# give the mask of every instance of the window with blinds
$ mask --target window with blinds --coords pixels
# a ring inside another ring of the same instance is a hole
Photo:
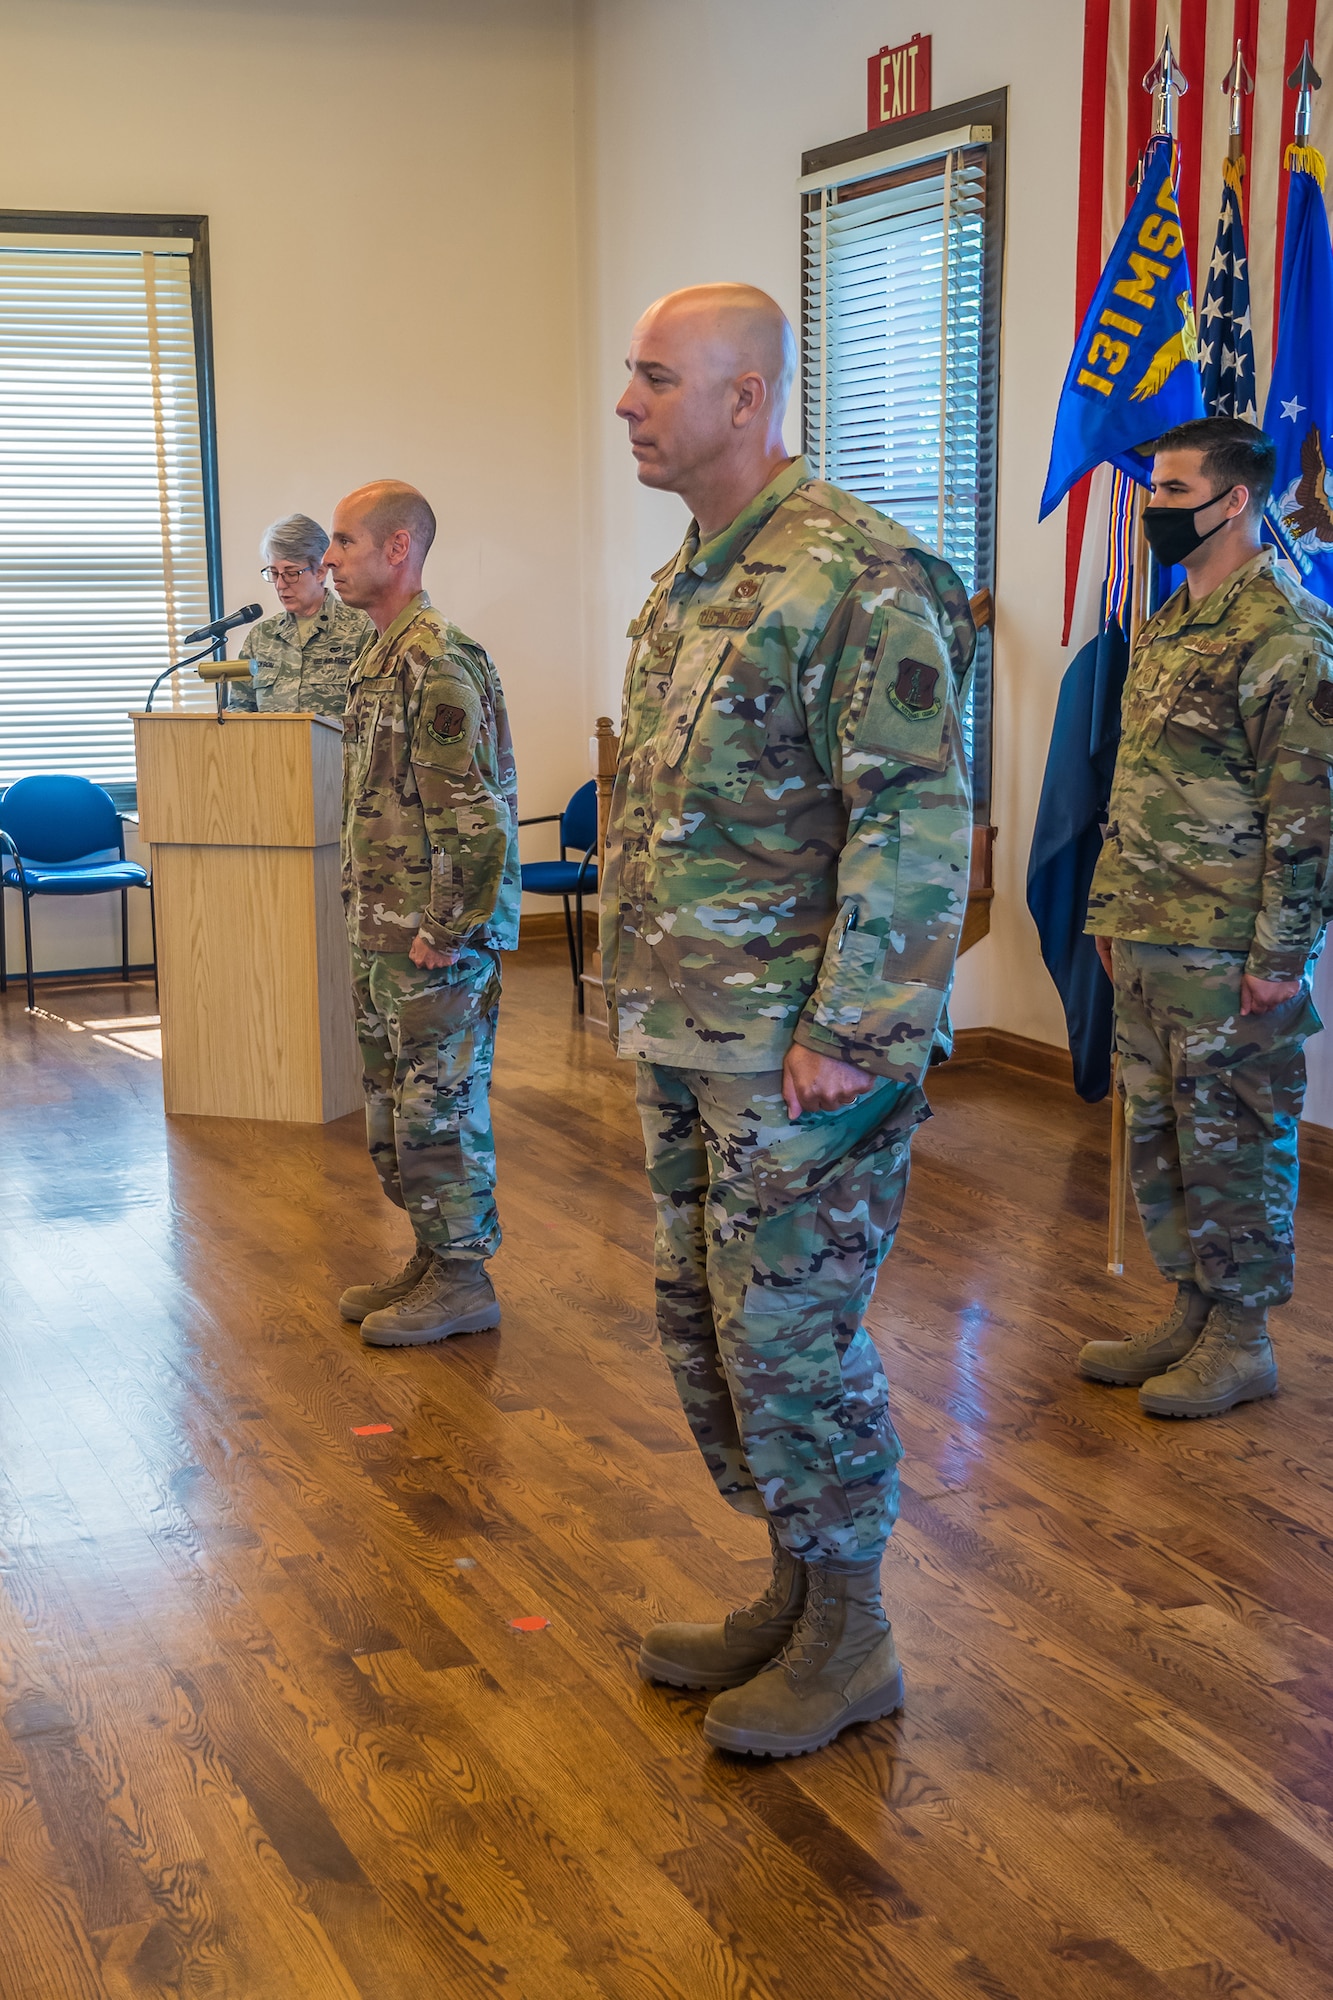
[[[185,652],[183,636],[213,616],[209,560],[215,546],[209,427],[202,420],[206,292],[202,298],[198,230],[187,237],[96,233],[56,231],[0,221],[0,788],[27,774],[57,772],[88,776],[126,799],[135,778],[130,709],[141,707],[153,678]],[[207,706],[212,694],[188,672],[163,688],[154,706]]]
[[[809,175],[804,183],[804,446],[818,475],[842,486],[908,528],[951,562],[971,594],[991,585],[994,535],[995,377],[998,325],[988,143],[971,143],[974,128],[964,128],[957,143],[923,141],[917,158],[895,156],[910,147]],[[982,633],[966,723],[979,818],[989,807],[990,633]]]

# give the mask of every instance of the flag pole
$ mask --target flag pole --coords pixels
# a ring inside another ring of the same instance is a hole
[[[1107,1244],[1107,1270],[1110,1275],[1123,1276],[1129,1156],[1127,1123],[1120,1076],[1120,1058],[1115,1055],[1112,1068],[1112,1115]],[[1154,68],[1143,78],[1143,87],[1154,95],[1153,137],[1162,135],[1174,141],[1176,129],[1176,101],[1189,88],[1176,63],[1168,29]],[[1148,587],[1148,553],[1142,525],[1144,490],[1136,481],[1133,494],[1132,549],[1132,581],[1129,638],[1131,661],[1138,634],[1147,615]],[[1142,158],[1139,164],[1139,180],[1141,184],[1144,167]]]
[[[1120,1059],[1117,1053],[1112,1059],[1112,1112],[1107,1250],[1107,1270],[1109,1275],[1122,1276],[1124,1268],[1125,1222],[1129,1180],[1128,1128],[1120,1077]],[[1141,518],[1146,500],[1145,489],[1135,483],[1133,493],[1132,547],[1133,551],[1129,633],[1130,657],[1147,614],[1149,578],[1148,552]]]

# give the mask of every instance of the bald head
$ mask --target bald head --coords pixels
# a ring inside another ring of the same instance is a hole
[[[422,586],[422,567],[437,530],[434,513],[422,494],[406,482],[379,479],[359,487],[337,504],[326,561],[329,574],[342,601],[366,611],[382,633]]]
[[[755,372],[763,379],[771,411],[781,420],[795,379],[798,356],[794,333],[784,313],[772,297],[756,287],[739,283],[716,283],[685,288],[668,294],[649,307],[639,322],[639,328],[691,342],[727,378]]]
[[[435,538],[437,524],[433,510],[418,489],[404,482],[388,479],[367,482],[347,496],[340,506],[354,513],[372,535],[382,543],[400,531],[407,533],[420,567]]]
[[[641,483],[679,493],[694,510],[702,532],[725,526],[787,462],[781,424],[797,368],[797,346],[790,324],[774,299],[754,286],[722,282],[677,290],[652,303],[634,327],[628,360],[630,382],[616,409],[627,423]]]

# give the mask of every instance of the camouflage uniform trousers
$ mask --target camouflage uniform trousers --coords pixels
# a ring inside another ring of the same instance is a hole
[[[358,1036],[363,1060],[368,1149],[387,1197],[409,1214],[418,1243],[449,1259],[490,1258],[499,1247],[501,1235],[495,1199],[495,1154],[488,1103],[500,990],[497,953],[465,946],[457,963],[434,971],[416,966],[407,955],[363,952],[351,947]]]
[[[1264,1015],[1240,1015],[1240,987],[1247,955],[1203,946],[1146,944],[1114,939],[1116,1039],[1127,1118],[1130,1176],[1149,1249],[1163,1276],[1252,1308],[1284,1303],[1291,1296],[1294,1264],[1294,1217],[1298,1180],[1297,1131],[1306,1082],[1303,1041],[1322,1026],[1305,984],[1292,999]]]
[[[709,1074],[640,1062],[637,1093],[656,1212],[655,1273],[659,1333],[689,1423],[716,1486],[737,1510],[768,1518],[793,1556],[857,1557],[884,1547],[898,1513],[899,1441],[889,1416],[887,1376],[863,1321],[880,1264],[891,1248],[906,1193],[911,1132],[929,1113],[920,1089],[887,1080],[841,1111],[787,1118],[779,1072]]]

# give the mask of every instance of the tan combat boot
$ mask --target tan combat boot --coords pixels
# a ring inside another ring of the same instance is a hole
[[[804,1610],[783,1653],[750,1681],[718,1696],[708,1708],[703,1735],[713,1747],[773,1757],[798,1755],[824,1746],[849,1725],[894,1714],[903,1704],[903,1681],[890,1626],[881,1605],[879,1563],[853,1565],[811,1560],[805,1564],[807,1596]]]
[[[392,1277],[378,1284],[353,1286],[344,1291],[339,1301],[339,1309],[343,1318],[350,1322],[360,1322],[369,1314],[385,1309],[407,1296],[429,1269],[432,1252],[418,1244],[404,1266]]]
[[[374,1346],[394,1347],[430,1344],[455,1334],[488,1329],[500,1324],[500,1307],[482,1259],[445,1259],[435,1255],[412,1291],[395,1304],[367,1316],[360,1325],[363,1342]]]
[[[1186,1357],[1142,1385],[1139,1394],[1140,1407],[1152,1414],[1180,1417],[1201,1417],[1224,1413],[1239,1403],[1273,1396],[1278,1388],[1277,1370],[1266,1326],[1266,1309],[1245,1309],[1226,1299],[1214,1303],[1202,1336]]]
[[[716,1691],[739,1686],[778,1656],[789,1640],[805,1605],[805,1565],[790,1555],[779,1540],[770,1521],[769,1530],[774,1572],[766,1591],[753,1604],[730,1613],[724,1621],[707,1624],[670,1623],[653,1628],[642,1642],[638,1663],[639,1677],[680,1687]]]
[[[1121,1385],[1140,1385],[1186,1356],[1195,1345],[1203,1331],[1212,1300],[1192,1284],[1178,1284],[1176,1301],[1170,1313],[1159,1323],[1121,1341],[1097,1340],[1086,1343],[1077,1356],[1078,1373],[1090,1379]]]

